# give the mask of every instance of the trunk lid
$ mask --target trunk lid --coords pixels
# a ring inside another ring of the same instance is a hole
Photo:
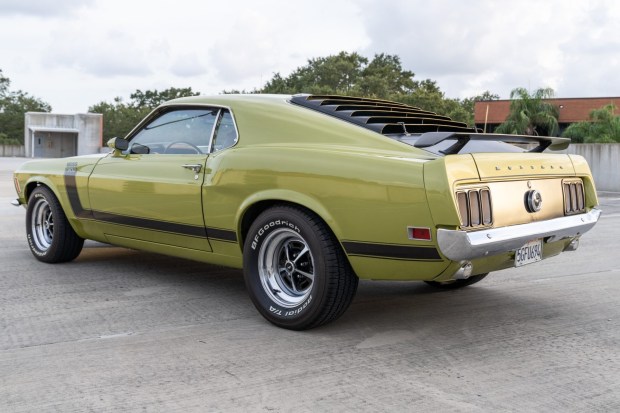
[[[473,153],[472,156],[476,165],[481,180],[494,180],[499,178],[528,179],[532,178],[534,179],[553,176],[575,176],[575,170],[572,162],[569,156],[564,154],[532,153]]]

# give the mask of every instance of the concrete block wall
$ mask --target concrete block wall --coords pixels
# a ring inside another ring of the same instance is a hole
[[[24,157],[25,155],[25,147],[22,145],[0,145],[0,157]]]
[[[598,191],[620,192],[620,143],[613,144],[571,144],[566,153],[581,155],[587,160],[592,172]]]

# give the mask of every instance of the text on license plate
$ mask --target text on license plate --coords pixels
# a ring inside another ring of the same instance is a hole
[[[537,239],[527,243],[515,251],[515,266],[518,267],[528,264],[540,261],[542,260],[542,239]]]

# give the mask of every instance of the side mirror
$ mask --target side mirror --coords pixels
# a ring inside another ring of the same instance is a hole
[[[126,140],[122,138],[114,137],[107,142],[107,146],[114,151],[114,156],[120,156],[122,151],[124,151],[128,149],[129,145],[129,141]]]

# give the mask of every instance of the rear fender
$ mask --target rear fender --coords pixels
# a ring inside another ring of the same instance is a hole
[[[341,239],[342,233],[341,228],[333,217],[320,201],[315,198],[309,196],[298,192],[286,189],[272,189],[254,193],[243,201],[238,210],[235,217],[235,221],[237,224],[237,232],[241,248],[243,248],[243,233],[242,225],[244,216],[252,206],[265,201],[286,203],[299,205],[317,214],[330,228],[338,240]]]
[[[454,188],[457,183],[475,183],[480,182],[478,171],[475,163],[472,157],[468,153],[463,155],[455,155],[430,161],[424,164],[424,180],[429,206],[434,223],[439,226],[446,226],[454,228],[461,224],[456,207],[455,193]]]

